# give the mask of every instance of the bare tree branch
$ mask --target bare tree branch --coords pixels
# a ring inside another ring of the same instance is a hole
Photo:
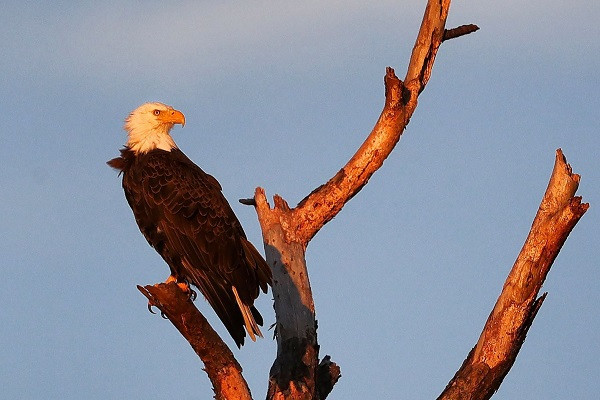
[[[293,211],[292,227],[289,231],[293,235],[294,239],[306,245],[322,226],[338,214],[345,204],[349,200],[364,187],[374,172],[379,169],[391,152],[400,138],[416,105],[416,95],[412,96],[396,76],[392,68],[387,68],[384,80],[386,97],[384,108],[374,128],[359,149],[341,170],[324,185],[320,186],[303,199]]]
[[[474,32],[480,29],[478,26],[473,24],[469,24],[467,25],[462,25],[458,27],[451,29],[446,29],[442,38],[442,42],[448,40],[460,37]]]
[[[445,25],[450,5],[450,0],[429,0],[427,4],[422,23],[411,56],[406,76],[405,81],[410,88],[417,93],[422,92],[430,77],[437,52],[439,47],[442,42],[445,29]]]
[[[205,318],[194,305],[187,294],[180,289],[175,282],[137,287],[149,300],[151,305],[156,306],[172,323],[189,343],[204,363],[204,369],[212,383],[216,400],[226,400],[230,399],[251,400],[251,395],[247,384],[242,375],[242,369],[231,351],[210,325]]]
[[[554,261],[570,232],[589,207],[586,203],[581,204],[581,197],[574,196],[579,184],[580,176],[573,173],[562,152],[558,148],[554,169],[544,196],[525,243],[506,281],[495,306],[488,319],[477,343],[459,370],[438,399],[489,399],[499,387],[502,381],[512,366],[523,343],[528,330],[546,295],[537,298],[538,293]]]

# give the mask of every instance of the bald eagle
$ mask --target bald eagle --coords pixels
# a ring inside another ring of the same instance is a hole
[[[256,336],[262,336],[259,326],[263,323],[262,317],[253,304],[261,289],[266,293],[271,280],[271,271],[262,256],[247,239],[240,223],[223,195],[218,181],[195,164],[177,147],[169,132],[175,124],[185,125],[185,117],[181,112],[161,103],[146,103],[136,109],[126,118],[124,127],[128,135],[127,144],[120,150],[121,156],[108,161],[108,165],[118,170],[123,175],[122,186],[139,228],[149,243],[162,257],[170,267],[170,275],[166,282],[174,280],[184,287],[189,284],[196,286],[212,307],[231,335],[238,347],[243,346],[245,334],[244,326],[254,342]]]

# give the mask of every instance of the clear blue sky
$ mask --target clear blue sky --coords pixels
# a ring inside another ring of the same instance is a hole
[[[124,198],[117,174],[105,165],[126,140],[122,125],[127,113],[145,101],[162,101],[185,112],[187,125],[173,129],[174,139],[189,156],[218,179],[252,241],[262,250],[260,232],[253,208],[236,203],[261,186],[294,204],[337,171],[361,143],[382,110],[384,67],[391,66],[403,77],[426,1],[320,1],[50,2],[4,2],[0,20],[0,138],[1,313],[0,338],[0,389],[2,398],[45,399],[211,398],[210,385],[195,354],[169,323],[147,312],[145,299],[134,286],[164,281],[169,269],[140,234]],[[310,243],[307,258],[317,310],[321,351],[340,364],[343,374],[330,399],[433,399],[441,392],[476,340],[526,236],[551,172],[557,147],[563,149],[575,172],[582,175],[579,193],[592,206],[569,237],[542,290],[549,292],[515,365],[495,399],[595,399],[600,389],[599,304],[600,110],[600,2],[588,1],[466,1],[452,4],[448,26],[477,23],[480,32],[442,45],[429,83],[408,128],[394,152],[369,183]],[[256,399],[263,398],[276,345],[269,337],[235,351]],[[269,326],[274,318],[269,294],[257,303]],[[223,328],[203,299],[196,302],[222,334]]]

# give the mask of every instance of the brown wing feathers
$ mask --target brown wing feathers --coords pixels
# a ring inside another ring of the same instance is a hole
[[[262,324],[262,318],[252,304],[258,295],[259,287],[266,292],[271,279],[270,270],[261,255],[246,238],[242,228],[222,193],[217,181],[194,164],[179,150],[175,149],[169,152],[158,149],[137,157],[122,151],[122,158],[109,161],[109,165],[119,168],[124,172],[123,183],[127,198],[142,232],[149,242],[161,255],[170,266],[172,274],[178,279],[195,285],[206,298],[228,330],[238,346],[243,345],[245,333],[243,326],[247,326],[252,338],[254,334],[261,335],[256,323]],[[245,310],[246,318],[253,317],[256,321],[245,322],[240,307]],[[239,308],[232,286],[236,288],[241,303]]]

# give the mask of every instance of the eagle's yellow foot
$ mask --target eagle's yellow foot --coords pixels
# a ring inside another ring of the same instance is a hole
[[[197,296],[196,292],[193,290],[187,282],[178,282],[176,278],[172,275],[170,275],[164,283],[168,283],[175,282],[179,287],[182,291],[189,294],[189,298],[194,302]]]
[[[180,289],[185,293],[188,294],[192,301],[196,299],[196,292],[190,288],[186,282],[178,282],[176,278],[172,274],[166,279],[165,283],[175,282]],[[155,314],[157,313],[153,311],[153,307],[157,307],[152,301],[148,301],[147,307],[150,313]],[[161,310],[161,316],[166,319],[168,318]],[[156,284],[153,286],[157,286],[160,284]]]

